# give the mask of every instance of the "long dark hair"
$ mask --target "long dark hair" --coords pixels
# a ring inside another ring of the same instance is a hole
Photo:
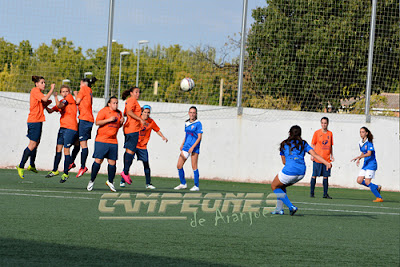
[[[129,89],[124,91],[122,94],[122,100],[126,100],[127,98],[130,94],[132,92],[136,89],[140,89],[137,87],[133,87]]]
[[[80,81],[86,82],[88,86],[89,87],[91,88],[93,84],[97,81],[97,78],[95,77],[91,77],[93,78],[84,78]]]
[[[374,138],[372,133],[371,132],[367,127],[364,126],[360,128],[363,129],[367,132],[367,137],[369,142],[373,143],[373,138]]]
[[[291,151],[295,148],[300,151],[300,154],[303,151],[306,143],[301,137],[301,135],[302,131],[300,126],[296,125],[295,125],[291,127],[289,133],[289,137],[285,140],[281,142],[279,151],[283,151],[286,144],[287,145],[290,147],[290,151]],[[292,142],[294,145],[294,147],[291,147]]]
[[[37,83],[42,79],[44,79],[44,77],[40,76],[32,76],[32,81],[36,84]]]
[[[190,112],[191,109],[195,109],[196,111],[196,115],[195,120],[197,120],[197,108],[195,106],[191,106],[189,109]],[[190,118],[187,120],[185,121],[190,121]]]

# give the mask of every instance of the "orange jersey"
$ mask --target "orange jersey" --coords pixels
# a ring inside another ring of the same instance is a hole
[[[76,131],[78,131],[77,114],[77,107],[74,99],[72,95],[68,94],[65,98],[59,101],[65,105],[61,110],[56,107],[58,106],[55,106],[55,111],[59,111],[61,115],[60,120],[60,128],[64,128],[69,129]]]
[[[331,162],[330,155],[331,157],[333,142],[333,137],[332,132],[328,130],[325,134],[321,129],[315,132],[312,139],[311,143],[314,147],[315,152],[326,160],[326,161]],[[315,159],[314,160],[315,162],[320,163],[322,163]]]
[[[79,119],[91,122],[94,122],[94,119],[92,110],[93,96],[91,88],[87,86],[83,86],[80,90],[77,96],[77,98],[81,98],[81,102],[79,104]]]
[[[115,111],[114,111],[109,107],[107,106],[100,110],[96,118],[96,122],[107,119],[113,116],[117,118],[114,122],[111,122],[101,126],[100,125],[97,131],[97,135],[95,141],[98,142],[114,144],[118,144],[117,138],[117,134],[120,127],[120,122],[122,118],[122,114],[119,110]]]
[[[160,129],[153,119],[149,118],[148,118],[142,128],[139,133],[139,139],[137,144],[137,148],[140,149],[147,149],[147,144],[150,138],[151,132],[153,130],[156,132],[160,131]]]
[[[140,121],[132,118],[132,117],[128,115],[128,111],[133,111],[134,114],[140,117],[141,115],[141,108],[138,102],[134,97],[129,97],[131,98],[128,98],[125,104],[125,106],[124,115],[128,117],[124,125],[124,133],[127,134],[138,132],[139,132],[142,126],[141,125]]]
[[[44,111],[44,107],[42,101],[42,97],[43,99],[44,95],[40,90],[40,89],[36,87],[31,90],[30,97],[30,113],[29,113],[27,122],[30,123],[42,122],[45,121]]]

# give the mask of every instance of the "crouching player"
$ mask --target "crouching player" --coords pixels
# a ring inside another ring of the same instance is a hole
[[[116,171],[116,162],[118,155],[118,147],[117,134],[119,129],[123,124],[124,119],[122,113],[117,109],[118,105],[118,99],[113,95],[109,100],[107,106],[100,110],[96,118],[95,124],[99,127],[97,131],[97,135],[95,141],[95,148],[93,156],[94,162],[92,166],[91,179],[88,184],[87,188],[88,192],[93,190],[94,182],[99,171],[104,158],[108,158],[108,181],[106,181],[106,185],[110,188],[111,191],[116,192],[114,185],[114,179]]]

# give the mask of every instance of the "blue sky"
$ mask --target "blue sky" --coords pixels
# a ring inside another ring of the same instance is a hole
[[[174,44],[179,44],[185,48],[189,48],[201,44],[221,48],[228,39],[228,37],[240,32],[241,26],[243,0],[119,0],[115,0],[115,5],[113,38],[128,48],[136,48],[138,40],[150,40],[150,48],[156,44],[167,46]],[[0,19],[1,37],[17,45],[21,40],[29,40],[35,49],[42,43],[50,44],[51,39],[65,37],[85,51],[89,48],[94,49],[106,45],[108,24],[109,0],[15,0],[11,1],[0,1]],[[248,14],[247,29],[253,21],[251,17],[251,10],[258,6],[266,6],[265,0],[248,0]]]

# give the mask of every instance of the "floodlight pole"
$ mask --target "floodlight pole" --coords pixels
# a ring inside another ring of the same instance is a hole
[[[137,66],[136,83],[136,87],[140,86],[139,85],[139,72],[140,56],[140,45],[143,44],[149,43],[150,42],[146,40],[142,40],[138,42],[138,48],[139,46],[138,50],[137,61]]]
[[[108,31],[107,53],[106,62],[105,84],[104,93],[105,103],[106,105],[108,100],[109,94],[110,81],[111,63],[112,41],[113,27],[114,7],[114,0],[110,0],[109,12]]]
[[[242,24],[241,33],[241,39],[240,54],[238,84],[237,105],[238,110],[237,113],[238,115],[242,115],[243,111],[242,102],[243,80],[244,59],[246,35],[246,26],[247,14],[248,0],[243,0]]]

